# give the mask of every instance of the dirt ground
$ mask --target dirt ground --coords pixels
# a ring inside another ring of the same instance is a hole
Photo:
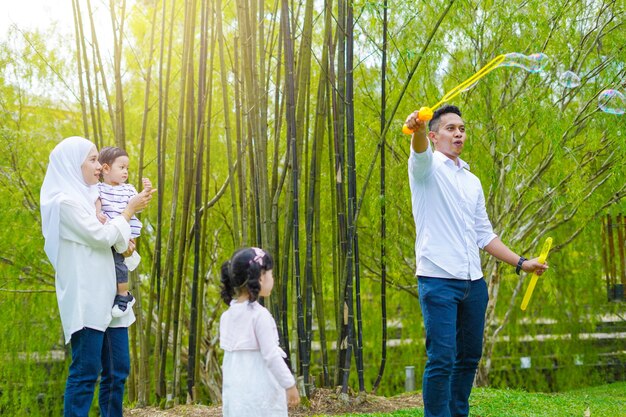
[[[293,417],[302,417],[322,414],[330,416],[350,413],[354,414],[361,413],[387,413],[397,410],[414,408],[423,406],[421,395],[417,394],[404,394],[389,398],[367,394],[342,396],[330,389],[315,389],[308,404],[302,404],[296,409],[290,410],[289,415]],[[185,405],[179,405],[172,408],[164,410],[154,407],[138,408],[126,410],[125,415],[127,417],[222,417],[221,406]]]

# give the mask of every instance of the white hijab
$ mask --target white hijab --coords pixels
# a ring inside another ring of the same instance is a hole
[[[82,174],[82,165],[91,151],[95,146],[90,140],[75,136],[66,138],[57,145],[50,154],[49,163],[40,192],[40,207],[42,219],[42,230],[45,241],[44,249],[51,263],[56,269],[60,235],[59,229],[60,225],[60,205],[62,201],[73,201],[79,204],[95,216],[95,202],[99,195],[97,186],[87,185]]]

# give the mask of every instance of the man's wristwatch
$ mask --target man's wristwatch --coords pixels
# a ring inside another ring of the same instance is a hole
[[[528,259],[522,256],[521,256],[518,261],[517,266],[515,271],[517,275],[521,275],[520,274],[522,268],[522,265],[524,261],[528,260]]]

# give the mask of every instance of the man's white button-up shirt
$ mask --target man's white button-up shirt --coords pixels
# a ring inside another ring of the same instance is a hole
[[[443,154],[437,151],[432,152],[430,145],[425,152],[417,154],[412,148],[408,163],[412,208],[416,229],[415,251],[416,255],[416,275],[443,278],[476,280],[483,277],[479,252],[496,237],[486,212],[484,196],[480,180],[469,171],[469,165],[458,157],[459,165]]]

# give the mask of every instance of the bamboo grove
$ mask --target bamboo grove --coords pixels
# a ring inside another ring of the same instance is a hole
[[[36,192],[47,153],[62,137],[80,133],[100,146],[113,145],[127,148],[134,168],[133,182],[147,175],[159,191],[157,201],[141,216],[148,233],[138,241],[143,264],[130,280],[137,298],[137,322],[131,329],[132,372],[128,387],[129,400],[138,404],[219,401],[221,379],[218,322],[224,306],[219,297],[219,266],[240,246],[260,246],[274,255],[276,286],[266,304],[278,322],[280,341],[307,395],[314,386],[341,386],[341,393],[377,391],[385,382],[398,385],[398,378],[385,372],[391,362],[397,372],[399,360],[390,351],[388,328],[401,322],[405,356],[424,357],[414,271],[414,235],[406,177],[408,142],[399,132],[404,116],[469,76],[496,55],[512,51],[548,53],[554,63],[552,71],[541,76],[500,68],[457,98],[470,129],[466,155],[485,188],[488,213],[503,241],[520,253],[532,254],[548,233],[556,238],[554,275],[572,271],[580,288],[597,287],[585,273],[583,256],[566,258],[565,253],[585,245],[591,258],[599,251],[579,237],[596,238],[594,221],[624,203],[625,118],[598,112],[596,104],[600,90],[626,87],[625,10],[620,1],[532,1],[516,2],[453,0],[407,4],[392,1],[112,0],[96,4],[91,0],[70,0],[74,25],[71,41],[64,44],[68,60],[55,59],[38,35],[16,31],[20,49],[38,51],[27,59],[44,61],[41,69],[73,96],[71,105],[48,99],[38,105],[54,110],[56,122],[45,122],[44,147],[27,141],[33,120],[22,116],[15,103],[27,101],[28,92],[17,89],[3,98],[3,188],[22,175],[29,180],[17,181],[28,228],[39,221]],[[490,293],[484,351],[477,382],[492,383],[492,358],[505,353],[496,342],[522,319],[517,311],[525,279],[487,256],[482,262]],[[49,292],[54,285],[50,267],[30,268],[26,280],[8,287]],[[41,240],[34,240],[32,250],[18,260],[4,245],[0,250],[6,265],[42,264]],[[563,67],[582,74],[582,85],[574,90],[558,89],[555,78]],[[573,301],[546,301],[538,314],[558,316],[564,304],[579,319],[585,314]],[[40,163],[27,166],[24,149],[40,155]],[[597,288],[584,296],[587,304],[598,298]],[[103,35],[102,21],[111,27],[110,38]]]

